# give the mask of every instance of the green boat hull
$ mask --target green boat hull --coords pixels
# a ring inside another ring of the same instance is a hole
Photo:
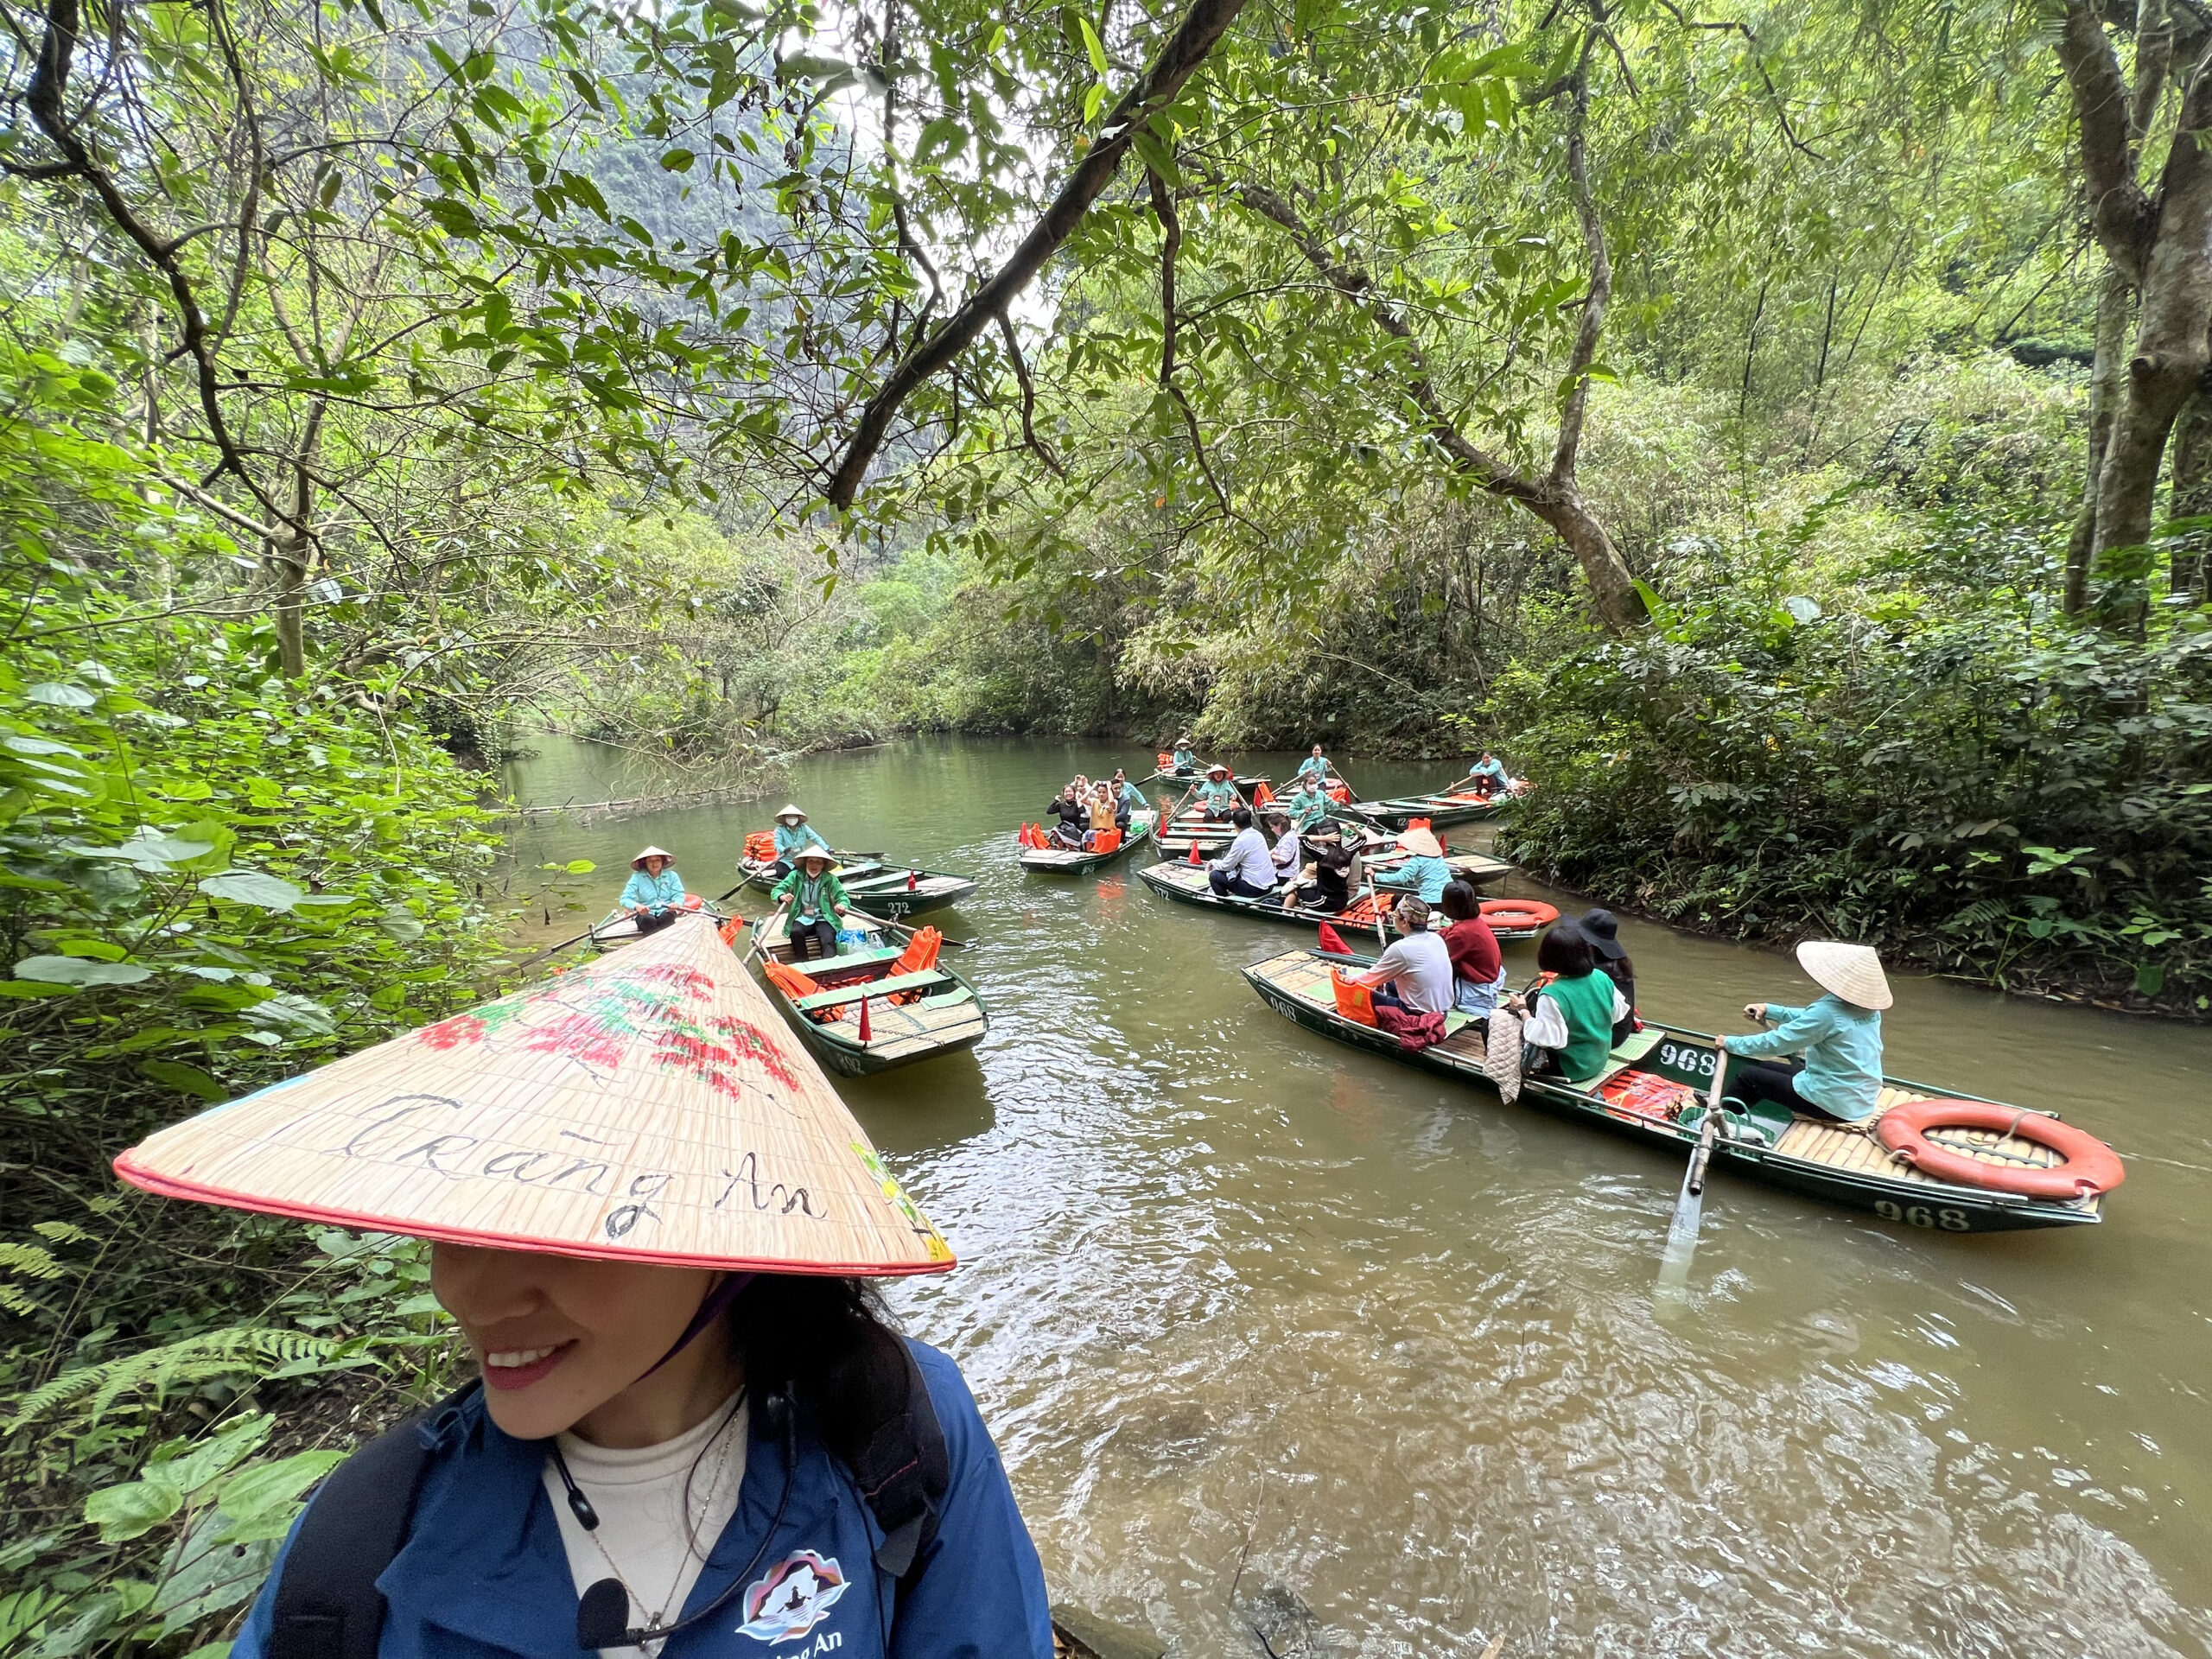
[[[1724,1139],[1714,1145],[1712,1164],[1772,1186],[1928,1231],[1988,1232],[2096,1224],[2102,1220],[2100,1200],[2060,1203],[1865,1170],[1850,1170]],[[1272,982],[1265,972],[1287,959],[1278,958],[1244,969],[1245,976],[1267,1005],[1310,1032],[1341,1044],[1496,1093],[1487,1077],[1459,1058],[1433,1048],[1408,1052],[1392,1035],[1325,1008]],[[1688,1157],[1697,1140],[1696,1129],[1609,1110],[1595,1097],[1560,1082],[1530,1077],[1523,1084],[1520,1100],[1559,1116]],[[1654,1053],[1680,1056],[1675,1062],[1638,1060],[1637,1068],[1702,1090],[1712,1076],[1695,1064],[1713,1052],[1711,1037],[1682,1028],[1660,1027],[1671,1040],[1660,1043]],[[1346,969],[1372,965],[1367,958],[1340,958]],[[1945,1098],[1976,1098],[1955,1091],[1927,1090]],[[1887,1078],[1885,1084],[1916,1090],[1923,1086]],[[1325,961],[1318,952],[1297,953]]]

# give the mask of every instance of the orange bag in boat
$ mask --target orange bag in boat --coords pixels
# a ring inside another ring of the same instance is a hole
[[[1253,797],[1253,804],[1257,806],[1265,806],[1274,802],[1276,798],[1269,785],[1265,781],[1255,785]]]
[[[936,966],[942,949],[943,936],[938,929],[926,925],[917,930],[890,970],[890,976],[929,970]],[[897,1006],[918,1001],[925,992],[921,988],[892,994],[891,1001]]]
[[[777,855],[773,833],[770,831],[749,832],[745,841],[744,855],[747,861],[760,862],[773,861]]]
[[[1370,1027],[1376,1025],[1371,990],[1348,979],[1338,969],[1332,966],[1331,979],[1338,1011],[1342,1016]]]
[[[1121,844],[1122,832],[1116,828],[1096,832],[1092,850],[1101,855],[1117,851]]]
[[[718,934],[726,945],[734,950],[745,925],[744,918],[734,916],[725,921],[718,930]]]
[[[1350,804],[1351,796],[1348,785],[1338,783],[1330,787],[1325,792],[1327,798],[1339,804]]]

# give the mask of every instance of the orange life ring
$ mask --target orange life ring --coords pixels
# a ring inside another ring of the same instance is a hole
[[[2125,1180],[2125,1167],[2113,1149],[2093,1135],[2047,1116],[1996,1103],[1952,1099],[1929,1099],[1894,1106],[1881,1116],[1877,1132],[1883,1145],[1926,1174],[1954,1183],[2043,1198],[2069,1200],[2111,1190]],[[1993,1131],[2027,1140],[2059,1154],[2065,1161],[2045,1169],[1992,1164],[1929,1141],[1927,1131],[1943,1128]]]
[[[1502,899],[1480,900],[1478,908],[1481,918],[1494,927],[1502,927],[1510,931],[1535,930],[1549,925],[1559,919],[1560,912],[1555,907],[1540,901]]]

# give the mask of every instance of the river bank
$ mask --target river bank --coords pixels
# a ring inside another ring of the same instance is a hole
[[[2130,1173],[2100,1228],[1961,1240],[1895,1228],[1731,1179],[1711,1188],[1689,1321],[1661,1324],[1649,1290],[1681,1166],[1303,1034],[1257,1002],[1236,970],[1282,949],[1287,931],[1165,904],[1124,870],[1079,883],[1022,873],[1010,832],[1068,777],[1145,759],[1116,745],[926,739],[798,762],[789,788],[834,843],[887,848],[983,883],[942,925],[982,944],[962,960],[995,1017],[975,1055],[838,1084],[892,1168],[954,1243],[961,1270],[891,1294],[908,1327],[961,1359],[997,1436],[1057,1594],[1196,1654],[1260,1655],[1247,1604],[1276,1586],[1342,1653],[1475,1659],[1502,1632],[1511,1653],[1870,1651],[1947,1657],[2063,1650],[2177,1656],[2212,1652],[2212,1462],[2201,1434],[2202,1377],[2211,1373],[2212,1040],[2198,1029],[2002,996],[1952,980],[1901,973],[1886,1030],[1892,1070],[2061,1112],[2120,1147]],[[1633,920],[1624,926],[1648,1007],[1702,1029],[1740,1030],[1743,1002],[1808,995],[1787,957]],[[588,825],[535,820],[516,848],[522,862],[593,857],[607,881],[644,839],[672,848],[696,887],[711,893],[764,814],[756,803]],[[582,758],[548,751],[515,779],[518,790],[582,788]],[[1435,769],[1346,761],[1361,788],[1377,794],[1437,783]],[[1572,905],[1575,899],[1517,875],[1503,890]]]

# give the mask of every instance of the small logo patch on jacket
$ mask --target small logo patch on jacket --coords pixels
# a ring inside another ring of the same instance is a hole
[[[747,1588],[743,1605],[747,1618],[737,1632],[771,1644],[804,1638],[823,1619],[849,1587],[837,1560],[809,1550],[794,1552]]]

